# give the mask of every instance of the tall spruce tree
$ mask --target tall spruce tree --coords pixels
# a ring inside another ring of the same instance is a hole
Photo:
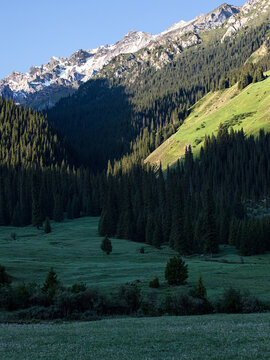
[[[59,282],[57,278],[57,275],[53,268],[51,268],[46,278],[42,288],[43,292],[45,292],[50,300],[54,297],[56,290],[56,289],[59,284]]]
[[[40,184],[38,175],[34,174],[32,178],[32,225],[37,227],[38,229],[42,224],[42,218],[39,200],[40,198]]]
[[[219,250],[219,241],[216,227],[215,212],[215,205],[212,193],[212,191],[208,188],[207,192],[206,193],[205,205],[204,214],[204,237],[203,235],[204,243],[204,251],[211,254],[213,253],[217,253]]]
[[[168,282],[169,285],[182,285],[188,277],[188,266],[181,257],[177,256],[175,256],[168,261],[165,270],[165,278]]]
[[[108,255],[112,252],[112,244],[109,238],[107,237],[109,236],[104,236],[106,237],[102,240],[101,247],[102,251],[106,252],[107,256]]]
[[[54,219],[56,222],[60,222],[64,220],[63,210],[61,198],[59,194],[57,194],[55,198],[54,212]]]

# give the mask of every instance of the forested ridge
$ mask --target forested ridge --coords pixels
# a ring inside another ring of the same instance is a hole
[[[266,39],[269,32],[269,24],[265,23],[255,28],[248,28],[236,36],[224,42],[216,41],[200,44],[185,51],[162,68],[158,70],[148,64],[134,61],[123,72],[122,67],[122,59],[125,55],[115,58],[109,65],[104,68],[98,78],[89,81],[80,87],[77,93],[68,98],[60,100],[58,104],[48,112],[48,120],[62,130],[83,156],[85,164],[95,169],[104,169],[107,165],[107,161],[121,160],[128,166],[144,158],[170,136],[174,133],[188,113],[188,109],[208,92],[221,86],[230,86],[240,80],[241,70],[250,55],[260,47]],[[264,68],[268,68],[269,61],[256,65]]]
[[[10,100],[0,99],[0,164],[14,167],[19,166],[25,168],[30,168],[34,167],[43,168],[47,167],[52,168],[56,166],[67,165],[74,163],[75,157],[73,152],[67,142],[63,138],[48,122],[42,114],[32,110],[23,106],[17,106]]]
[[[174,169],[167,168],[166,178],[160,169],[157,175],[150,167],[135,167],[129,172],[113,176],[109,172],[107,178],[107,188],[103,203],[99,230],[101,235],[106,235],[146,242],[159,248],[163,243],[169,242],[170,246],[181,254],[188,254],[204,252],[209,253],[218,252],[219,244],[230,244],[238,247],[242,254],[249,255],[263,252],[270,249],[269,237],[270,225],[269,218],[254,219],[248,216],[247,203],[256,204],[262,200],[266,207],[269,203],[269,192],[270,170],[269,166],[270,146],[270,135],[261,131],[258,138],[246,137],[243,131],[236,132],[227,130],[221,123],[217,136],[206,137],[204,145],[198,158],[194,159],[191,148],[187,148],[184,161],[178,163]]]

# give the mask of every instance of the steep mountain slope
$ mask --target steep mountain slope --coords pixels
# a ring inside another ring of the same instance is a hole
[[[113,59],[120,54],[135,54],[141,49],[145,50],[136,57],[138,63],[149,63],[157,69],[162,67],[184,51],[187,47],[193,46],[205,41],[204,33],[214,29],[220,29],[219,39],[229,37],[252,19],[259,18],[267,11],[269,5],[266,0],[250,0],[242,7],[224,4],[206,15],[202,15],[188,22],[180,21],[160,34],[156,35],[132,30],[121,40],[115,44],[102,46],[96,49],[84,50],[80,49],[69,58],[52,57],[47,64],[30,68],[30,72],[24,73],[14,72],[0,82],[0,95],[13,99],[18,103],[23,103],[37,109],[44,109],[52,106],[61,98],[72,94],[80,85],[94,76]],[[116,62],[120,62],[121,68],[118,72],[120,76],[126,66],[126,57],[122,57]],[[130,56],[130,60],[132,65],[134,56]],[[252,10],[252,17],[249,15]]]
[[[249,0],[241,7],[236,7],[225,4],[222,5],[208,14],[204,15],[184,24],[180,23],[176,24],[156,38],[156,41],[151,43],[134,54],[126,55],[122,54],[115,58],[97,74],[98,77],[107,78],[119,78],[127,84],[135,82],[137,77],[143,72],[146,72],[149,66],[156,70],[160,69],[166,65],[178,60],[183,54],[184,50],[193,46],[197,48],[199,44],[206,46],[210,44],[214,46],[218,46],[220,42],[233,41],[234,36],[240,36],[250,28],[255,28],[264,22],[269,24],[270,12],[270,3],[266,0]]]
[[[0,99],[0,166],[10,166],[14,167],[18,166],[22,168],[37,167],[43,168],[47,167],[52,168],[55,166],[68,165],[73,163],[74,157],[68,145],[58,133],[51,126],[43,115],[22,106],[17,106],[9,100]]]
[[[158,69],[156,66],[164,53],[163,47],[147,52],[144,48],[135,54],[120,55],[112,60],[95,78],[82,85],[74,95],[67,99],[61,99],[59,103],[48,112],[48,120],[63,132],[78,150],[83,154],[88,165],[103,169],[109,160],[120,160],[124,154],[132,154],[132,162],[144,159],[173,133],[186,115],[187,108],[193,105],[212,89],[218,87],[222,77],[230,75],[231,86],[237,81],[241,68],[254,52],[261,47],[269,30],[269,25],[266,21],[260,25],[243,29],[226,41],[221,42],[219,28],[203,33],[207,41],[185,50]],[[153,62],[139,59],[146,54],[158,62]]]
[[[261,82],[250,85],[241,91],[238,90],[237,85],[223,91],[211,92],[202,99],[191,108],[191,113],[180,127],[177,132],[168,139],[149,156],[145,161],[154,164],[162,164],[163,169],[174,163],[178,159],[185,154],[185,149],[188,145],[192,145],[193,152],[198,154],[204,141],[205,135],[216,134],[220,123],[223,123],[226,127],[238,130],[243,128],[245,133],[257,135],[262,127],[266,132],[270,131],[270,72],[267,72],[268,78]]]

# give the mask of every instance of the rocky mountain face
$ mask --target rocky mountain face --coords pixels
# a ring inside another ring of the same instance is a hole
[[[227,29],[222,39],[222,41],[231,36],[235,33],[242,27],[248,26],[251,21],[256,21],[256,19],[264,16],[269,13],[270,9],[270,4],[269,0],[248,0],[241,8],[241,12],[237,15],[235,14],[229,18],[225,27]]]
[[[58,99],[75,91],[81,83],[85,82],[95,75],[103,66],[110,62],[111,59],[122,53],[130,53],[135,52],[144,47],[152,40],[153,35],[141,32],[130,31],[122,40],[112,45],[101,46],[96,49],[84,50],[80,49],[68,58],[56,57],[52,57],[47,64],[36,67],[31,67],[28,73],[13,72],[4,79],[0,81],[0,94],[5,97],[14,99],[16,103],[22,102],[33,107],[40,109],[53,106]]]
[[[28,73],[14,72],[0,81],[0,96],[13,99],[17,103],[21,102],[37,109],[42,109],[53,106],[59,99],[75,92],[80,85],[99,73],[107,65],[120,54],[126,54],[119,60],[123,61],[122,71],[126,70],[126,63],[135,59],[134,53],[138,53],[136,61],[150,61],[151,65],[158,69],[168,62],[175,56],[179,55],[184,49],[202,42],[202,34],[208,31],[216,29],[222,29],[222,42],[227,37],[231,36],[243,26],[247,26],[249,20],[269,11],[269,0],[249,0],[244,6],[238,7],[224,4],[208,14],[196,18],[190,21],[180,21],[165,31],[157,35],[132,30],[118,42],[112,45],[101,46],[96,49],[84,50],[80,49],[68,58],[52,57],[47,64],[36,67],[31,67]],[[149,52],[154,55],[149,57]]]

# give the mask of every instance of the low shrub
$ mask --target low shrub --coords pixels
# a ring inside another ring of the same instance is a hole
[[[0,286],[3,286],[11,284],[12,280],[12,278],[6,271],[6,270],[5,266],[0,265]]]
[[[139,308],[142,300],[141,295],[140,289],[138,287],[135,283],[128,283],[122,286],[121,286],[118,293],[118,297],[124,308],[126,308],[126,313],[132,313],[136,312]]]
[[[165,313],[165,309],[163,304],[160,298],[156,292],[150,292],[144,297],[141,303],[140,309],[142,316],[160,316],[164,314]]]
[[[70,289],[72,293],[78,293],[86,290],[86,284],[82,282],[78,283],[76,283],[72,285],[71,289]]]
[[[20,320],[34,320],[32,319],[39,320],[51,320],[60,319],[61,317],[61,313],[60,313],[58,308],[54,306],[45,307],[41,307],[35,306],[37,307],[31,307],[27,309],[17,311],[15,315]]]
[[[237,290],[232,287],[224,291],[223,296],[221,297],[216,305],[217,312],[232,313],[252,313],[261,312],[265,310],[265,305],[259,300],[255,296],[251,296],[248,292],[242,293],[238,290]]]
[[[225,290],[223,293],[222,298],[218,301],[217,306],[217,308],[218,312],[227,313],[241,313],[242,311],[242,297],[240,291],[230,287],[230,288]]]
[[[159,280],[158,277],[155,277],[154,279],[149,282],[149,287],[154,288],[159,288],[160,286]]]
[[[254,296],[248,295],[242,297],[242,312],[245,313],[257,313],[265,311],[265,307],[263,303]]]
[[[203,314],[210,313],[212,312],[212,308],[209,303],[204,300],[198,298],[194,298],[187,294],[179,292],[180,293],[174,294],[176,295],[169,296],[166,298],[164,307],[167,313],[171,315],[199,315]]]

